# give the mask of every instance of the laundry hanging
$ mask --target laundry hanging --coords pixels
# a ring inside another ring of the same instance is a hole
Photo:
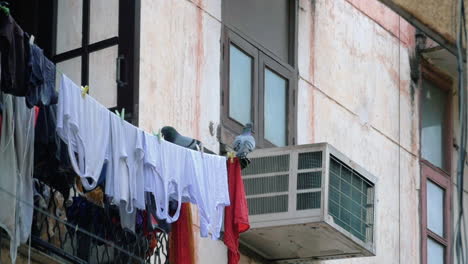
[[[61,138],[68,144],[69,156],[75,171],[81,178],[85,189],[90,190],[96,187],[103,165],[107,164],[106,182],[105,194],[111,198],[113,204],[119,206],[123,227],[133,231],[135,215],[134,208],[145,210],[144,192],[148,191],[154,195],[156,201],[158,218],[165,219],[170,223],[176,221],[180,214],[180,207],[183,202],[190,202],[197,205],[200,213],[201,225],[200,233],[202,237],[211,236],[212,240],[219,238],[225,206],[230,205],[227,181],[226,157],[213,155],[187,149],[151,135],[130,124],[118,116],[111,113],[90,96],[82,93],[81,89],[66,76],[62,75],[58,104],[57,131]],[[179,203],[173,215],[169,213],[169,203],[171,199]]]
[[[12,103],[15,113],[23,111],[24,115],[12,116],[6,111],[0,111],[0,139],[6,150],[16,153],[10,157],[14,162],[2,157],[1,161],[17,167],[11,171],[19,171],[13,192],[25,193],[24,200],[32,201],[32,185],[33,157],[40,157],[53,167],[46,166],[34,171],[38,176],[48,180],[67,197],[73,181],[69,174],[62,177],[64,169],[70,167],[78,175],[85,190],[92,190],[105,179],[105,193],[120,210],[120,222],[125,229],[135,232],[140,210],[146,209],[145,191],[155,196],[156,214],[169,222],[177,221],[180,213],[180,206],[184,201],[198,205],[200,216],[200,233],[202,237],[210,236],[213,240],[219,238],[225,206],[230,205],[227,180],[226,158],[183,148],[147,133],[116,116],[90,96],[83,94],[79,86],[62,74],[60,89],[55,89],[56,66],[45,57],[42,50],[34,44],[29,42],[29,36],[22,31],[11,16],[1,16],[0,21],[0,43],[2,67],[0,90],[20,97],[13,97]],[[0,217],[0,224],[12,237],[12,256],[16,256],[16,246],[28,238],[31,227],[33,209],[20,204],[15,204],[15,218],[11,225],[1,223],[7,221],[8,216]],[[46,134],[39,134],[36,138],[40,138],[41,147],[35,156],[34,126],[30,125],[29,120],[38,120],[40,128]],[[12,132],[11,122],[12,117],[15,123],[21,123],[28,113],[28,124]],[[169,212],[169,200],[179,205],[173,214]],[[1,183],[13,180],[4,174],[0,178]],[[11,95],[3,95],[0,104],[6,102]],[[15,133],[12,146],[5,140],[11,137]],[[16,101],[23,105],[19,109]]]
[[[231,205],[225,208],[225,217],[224,226],[225,230],[224,237],[224,242],[228,249],[228,264],[238,264],[240,259],[239,246],[239,237],[240,233],[246,232],[250,227],[248,216],[248,208],[241,171],[241,166],[238,158],[234,158],[227,162],[230,199],[231,199]]]
[[[35,115],[34,110],[27,108],[24,97],[16,97],[0,92],[0,100],[4,106],[3,112],[2,129],[2,135],[0,139],[0,208],[0,227],[4,229],[10,238],[10,255],[14,263],[16,259],[17,249],[20,243],[25,243],[30,235],[32,222],[33,208],[29,205],[33,204],[33,191],[32,182],[34,147],[34,119]]]

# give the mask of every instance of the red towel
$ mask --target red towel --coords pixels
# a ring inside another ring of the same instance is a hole
[[[236,264],[240,261],[239,244],[239,234],[246,231],[250,228],[248,217],[248,207],[241,172],[241,167],[238,158],[234,158],[233,160],[229,159],[227,161],[229,192],[231,205],[225,208],[225,219],[224,226],[225,230],[224,237],[224,242],[228,249],[228,264]]]
[[[172,264],[195,264],[194,245],[194,238],[192,221],[190,203],[183,203],[181,209],[179,219],[170,226],[172,230],[170,235],[169,248],[169,262]]]

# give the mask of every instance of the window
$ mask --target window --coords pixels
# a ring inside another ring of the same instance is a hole
[[[135,45],[134,41],[139,33],[139,28],[136,24],[139,9],[136,5],[139,1],[127,0],[111,0],[107,1],[77,0],[62,1],[50,0],[19,1],[14,1],[12,8],[12,13],[30,34],[35,34],[37,44],[45,50],[45,54],[56,63],[58,70],[68,75],[72,80],[78,84],[91,86],[89,93],[101,103],[112,110],[124,108],[135,123],[137,119],[134,99],[137,100],[138,84],[137,79],[138,63],[133,62],[137,57],[139,44]]]
[[[438,167],[443,169],[447,169],[447,154],[445,150],[445,139],[447,131],[447,102],[448,94],[439,88],[433,83],[425,79],[423,80],[422,99],[422,104],[421,137],[421,157]]]
[[[451,80],[431,66],[425,63],[423,66],[423,73],[421,101],[421,172],[422,230],[422,256],[424,264],[439,264],[450,263],[450,258],[451,236],[450,232],[451,220],[451,181],[449,173],[450,169],[450,159],[451,119],[450,114],[451,96],[450,92]]]
[[[451,243],[450,226],[450,203],[451,197],[450,182],[450,178],[440,174],[430,166],[423,163],[422,168],[422,179],[421,183],[422,203],[422,226],[423,224],[422,232],[423,240],[422,238],[423,263],[434,264],[439,264],[450,263],[450,249]]]
[[[223,126],[231,138],[240,133],[245,123],[252,123],[254,135],[258,147],[288,146],[295,143],[295,90],[297,71],[295,67],[295,31],[296,1],[292,0],[275,0],[271,1],[261,0],[248,1],[244,0],[235,1],[231,0],[223,0],[224,41],[223,48],[223,65],[224,69],[222,90]],[[221,139],[224,143],[230,140]]]

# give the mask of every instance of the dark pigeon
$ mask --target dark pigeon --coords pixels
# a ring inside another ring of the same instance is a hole
[[[198,140],[183,136],[177,132],[178,131],[174,128],[169,126],[166,126],[161,129],[162,136],[163,135],[165,140],[180,146],[194,150],[198,150],[201,146],[201,142]]]

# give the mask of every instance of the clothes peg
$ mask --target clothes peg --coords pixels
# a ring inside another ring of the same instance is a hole
[[[125,108],[122,108],[120,115],[121,114],[120,116],[123,121],[125,118]]]
[[[32,36],[31,34],[30,39],[29,41],[30,45],[34,44],[34,42],[35,38],[33,34]]]
[[[156,135],[158,138],[159,143],[161,141],[161,137],[163,137],[162,132],[161,134],[161,129],[159,129],[157,135]]]
[[[160,130],[159,128],[158,133],[155,133],[153,130],[152,134],[156,137],[157,137],[159,142],[161,141],[161,136],[163,138],[164,137],[161,132],[161,128]]]
[[[124,120],[125,114],[125,108],[122,108],[122,110],[119,114],[119,112],[116,108],[115,113],[115,114],[121,118],[123,120]]]
[[[0,4],[0,10],[3,14],[7,16],[10,15],[9,3],[6,1],[1,1]]]
[[[234,161],[234,159],[236,155],[236,153],[232,151],[231,151],[227,153],[228,158],[232,164]]]
[[[82,87],[84,86],[80,87],[82,88],[82,97],[86,97],[85,96],[89,91],[89,87],[87,84],[86,86]]]

